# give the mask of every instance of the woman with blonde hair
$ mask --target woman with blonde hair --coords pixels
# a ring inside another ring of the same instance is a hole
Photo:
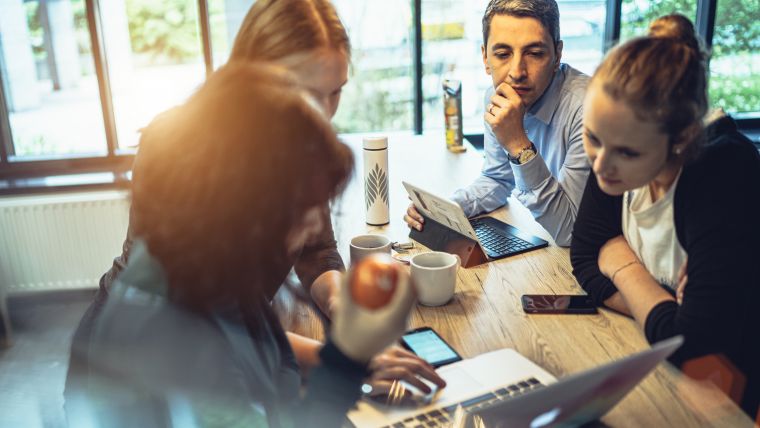
[[[571,259],[577,280],[597,303],[632,316],[643,329],[650,344],[677,335],[684,335],[685,343],[670,359],[677,365],[705,356],[725,357],[736,370],[736,385],[747,385],[736,399],[752,418],[757,414],[760,376],[760,345],[756,331],[760,321],[760,266],[755,257],[760,236],[760,156],[749,140],[737,131],[734,121],[727,116],[705,127],[702,123],[707,110],[706,60],[687,18],[677,15],[657,19],[650,30],[650,36],[634,39],[610,51],[593,76],[584,103],[584,148],[592,164],[592,173],[587,183],[573,233]]]
[[[287,69],[295,76],[294,86],[303,87],[316,101],[331,119],[338,108],[342,87],[346,84],[351,50],[348,35],[333,5],[327,0],[257,0],[250,9],[242,24],[231,51],[230,63],[260,61],[272,63]],[[324,228],[289,256],[290,264],[320,310],[330,318],[339,294],[344,263],[338,251],[330,220],[329,207],[325,203],[321,212]],[[370,377],[374,395],[383,395],[389,391],[394,381],[402,379],[427,393],[431,390],[420,378],[427,379],[442,388],[446,384],[425,361],[398,347],[391,347],[372,361]],[[74,338],[75,342],[86,342],[91,332],[91,324],[106,301],[110,287],[129,261],[137,213],[131,210],[130,225],[121,255],[115,259],[112,268],[100,279],[100,288],[95,300],[81,321]],[[292,333],[287,334],[304,375],[319,362],[321,343]],[[284,271],[280,280],[271,282],[266,293],[271,301],[288,274]],[[135,163],[140,165],[139,151]],[[273,144],[272,149],[283,149]]]

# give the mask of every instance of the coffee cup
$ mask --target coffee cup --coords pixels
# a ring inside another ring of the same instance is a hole
[[[410,261],[411,269],[411,276],[416,288],[419,302],[424,305],[429,306],[439,306],[448,302],[454,295],[458,269],[461,264],[461,259],[456,255],[443,252],[427,252],[418,254],[412,257]]]
[[[388,237],[376,234],[358,235],[351,239],[350,244],[350,253],[351,263],[354,264],[358,262],[363,258],[374,253],[379,253],[390,254],[392,243]]]

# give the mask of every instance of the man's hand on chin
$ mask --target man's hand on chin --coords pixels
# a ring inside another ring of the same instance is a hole
[[[511,86],[506,83],[501,83],[496,89],[495,93],[491,98],[490,103],[486,109],[484,119],[489,125],[500,144],[513,156],[517,156],[522,149],[530,146],[530,142],[525,134],[523,123],[526,109],[521,97]]]

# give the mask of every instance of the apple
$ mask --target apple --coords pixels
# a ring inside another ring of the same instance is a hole
[[[349,285],[352,299],[359,305],[372,310],[378,309],[389,303],[394,293],[398,283],[402,278],[399,264],[394,261],[392,257],[386,254],[373,254],[363,259],[353,267],[349,277]]]

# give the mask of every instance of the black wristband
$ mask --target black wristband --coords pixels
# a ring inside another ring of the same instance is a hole
[[[319,353],[320,358],[324,367],[332,369],[338,369],[342,371],[344,375],[351,377],[357,376],[355,377],[366,378],[369,374],[368,365],[362,364],[355,361],[346,356],[329,338],[326,343],[322,348]]]

